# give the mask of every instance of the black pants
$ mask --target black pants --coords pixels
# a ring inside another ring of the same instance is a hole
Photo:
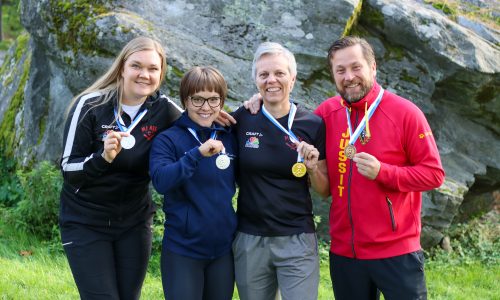
[[[383,259],[359,260],[340,256],[330,253],[330,273],[332,281],[335,299],[338,300],[348,300],[352,299],[367,300],[378,300],[380,291],[386,300],[427,299],[427,292],[424,274],[424,258],[422,250],[407,254]]]
[[[212,260],[199,260],[176,254],[164,249],[161,258],[161,265],[162,281],[165,298],[168,300],[231,300],[234,288],[234,265],[232,253],[226,255]]]
[[[61,226],[61,233],[64,249],[66,253],[70,267],[82,300],[90,299],[95,300],[99,299],[136,300],[140,298],[141,288],[144,280],[151,251],[151,242],[152,236],[151,219],[128,228],[92,227],[79,224],[66,224]]]

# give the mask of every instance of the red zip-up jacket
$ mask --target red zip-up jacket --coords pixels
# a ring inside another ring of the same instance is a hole
[[[375,180],[369,180],[357,172],[356,164],[345,156],[344,149],[349,140],[346,106],[351,108],[350,116],[353,132],[365,115],[365,102],[369,108],[375,100],[381,88],[376,82],[370,92],[361,100],[351,105],[337,96],[326,100],[314,112],[324,119],[326,126],[326,155],[332,201],[330,216],[331,252],[338,255],[361,259],[377,259],[391,257],[409,253],[421,249],[420,243],[421,221],[421,192],[439,187],[444,180],[445,175],[434,138],[425,116],[416,105],[386,90],[378,107],[369,121],[371,139],[363,146],[359,139],[354,144],[358,152],[365,152],[374,156],[381,162],[381,168]]]

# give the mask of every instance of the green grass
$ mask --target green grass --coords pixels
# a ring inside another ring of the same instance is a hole
[[[20,299],[24,300],[35,299],[39,300],[48,299],[79,299],[78,294],[71,275],[64,253],[57,244],[41,241],[35,237],[18,231],[0,221],[0,299]],[[489,265],[478,260],[468,259],[465,263],[455,259],[448,261],[445,254],[440,254],[436,260],[429,260],[426,264],[426,274],[429,293],[429,299],[500,299],[500,286],[498,282],[500,275],[500,266],[496,263]],[[142,299],[163,299],[160,273],[159,268],[159,255],[155,254],[152,258],[145,283],[142,292]],[[319,299],[333,299],[328,267],[327,249],[323,244],[320,248],[321,252],[321,275],[319,293]],[[24,250],[30,253],[26,256],[20,255]],[[235,290],[234,299],[239,299]],[[4,220],[3,216],[0,220]]]

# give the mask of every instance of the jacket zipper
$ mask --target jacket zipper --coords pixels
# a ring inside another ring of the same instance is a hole
[[[393,208],[392,203],[389,198],[390,197],[386,196],[386,200],[389,210],[391,220],[392,230],[392,231],[396,231],[396,224],[394,216]]]
[[[353,162],[351,158],[350,163],[350,164],[348,180],[347,199],[348,203],[348,211],[349,219],[351,227],[351,248],[353,255],[354,258],[356,258],[356,253],[354,245],[354,224],[352,216],[351,203],[351,180],[352,176]],[[357,125],[358,117],[358,112],[356,111],[355,123],[354,127],[358,126]]]

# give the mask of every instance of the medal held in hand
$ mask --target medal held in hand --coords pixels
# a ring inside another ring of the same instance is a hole
[[[220,153],[216,159],[216,164],[217,168],[221,169],[222,170],[227,169],[230,165],[230,160],[229,156],[224,153],[221,154]]]
[[[301,162],[296,162],[292,167],[292,174],[296,177],[303,177],[307,172],[307,170],[305,164]]]
[[[129,149],[133,148],[136,142],[135,137],[131,135],[130,136],[126,136],[122,137],[120,142],[123,149]]]
[[[353,145],[349,144],[345,147],[344,152],[345,156],[349,159],[352,159],[356,153],[356,147]]]

